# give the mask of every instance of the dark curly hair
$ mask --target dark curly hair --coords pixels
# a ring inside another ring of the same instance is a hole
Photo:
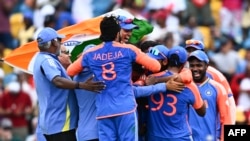
[[[100,32],[101,30],[100,40],[104,41],[105,42],[110,41],[114,41],[116,38],[118,31],[119,33],[121,28],[117,19],[115,16],[111,15],[112,16],[105,16],[101,22],[100,25]]]
[[[157,45],[160,45],[160,43],[156,41],[151,40],[147,40],[142,42],[141,42],[139,46],[139,47],[143,52],[147,52],[150,47],[153,47]]]

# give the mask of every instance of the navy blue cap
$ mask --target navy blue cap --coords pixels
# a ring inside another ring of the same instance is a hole
[[[146,54],[152,58],[159,60],[167,59],[168,54],[169,50],[166,46],[162,45],[157,45],[155,46],[150,48],[148,53]]]
[[[185,63],[187,60],[188,55],[186,51],[183,47],[179,46],[174,46],[174,47],[170,49],[168,54],[168,58],[170,58],[170,56],[176,54],[179,58],[179,62],[181,63]]]

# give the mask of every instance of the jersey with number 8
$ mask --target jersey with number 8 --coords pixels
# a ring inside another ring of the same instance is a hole
[[[84,67],[88,67],[94,73],[95,77],[98,81],[104,81],[107,87],[101,93],[97,95],[96,99],[97,115],[97,119],[111,117],[119,115],[123,115],[134,112],[136,109],[137,104],[136,103],[132,87],[131,79],[132,67],[132,63],[136,62],[143,65],[148,69],[155,72],[160,70],[160,65],[158,61],[151,58],[134,46],[126,44],[121,44],[117,42],[106,42],[90,49],[85,52],[82,56],[82,58],[78,59],[75,64],[79,66],[71,70],[78,71]],[[81,63],[77,63],[78,60]],[[75,72],[71,73],[74,74]]]

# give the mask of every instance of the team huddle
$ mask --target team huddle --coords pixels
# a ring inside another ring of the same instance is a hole
[[[102,43],[98,45],[90,45],[86,47],[76,61],[65,68],[58,58],[60,54],[60,42],[63,37],[50,28],[46,28],[38,34],[38,46],[40,50],[34,64],[34,78],[38,96],[39,108],[39,120],[37,129],[38,141],[77,141],[87,140],[114,141],[204,141],[209,139],[214,141],[219,140],[223,141],[223,125],[235,123],[235,104],[231,90],[225,77],[217,70],[209,65],[209,59],[204,50],[204,44],[200,41],[191,39],[186,41],[185,47],[177,46],[170,49],[163,45],[152,42],[147,45],[146,50],[141,51],[141,48],[128,43],[128,39],[133,29],[138,27],[132,23],[120,21],[116,16],[105,16],[100,24],[100,39]],[[136,72],[134,63],[142,70],[136,78],[132,78]],[[43,90],[48,88],[48,92]]]

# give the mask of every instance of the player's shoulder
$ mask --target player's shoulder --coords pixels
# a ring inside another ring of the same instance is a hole
[[[215,80],[211,79],[209,79],[208,83],[213,86],[220,86],[221,85],[222,87],[222,84],[221,84]]]
[[[212,76],[223,77],[224,77],[222,73],[217,69],[211,66],[208,66],[207,71],[207,73],[211,74]]]
[[[222,91],[223,93],[226,92],[226,91],[223,85],[220,83],[212,79],[210,79],[208,83],[218,91]]]
[[[225,77],[220,71],[213,67],[209,66],[207,69],[207,73],[211,75],[213,78],[215,80],[219,82],[225,81],[227,79]]]
[[[81,54],[78,55],[82,57],[83,58],[87,58],[85,57],[91,54],[89,53],[100,53],[99,49],[103,48],[104,44],[105,43],[101,43],[101,44],[95,46],[88,49]]]
[[[189,83],[185,84],[185,86],[186,86],[184,90],[187,92],[194,94],[199,93],[199,90],[196,84],[192,81]]]
[[[128,44],[124,44],[117,42],[113,42],[113,46],[116,47],[122,48],[126,48],[134,50],[138,50],[140,49],[135,46],[136,45]]]
[[[194,81],[191,81],[191,82],[184,85],[189,89],[196,89],[197,87],[197,86]]]
[[[161,77],[165,77],[163,76],[169,77],[167,76],[172,76],[172,74],[167,70],[163,71],[160,72],[154,73],[148,76]]]
[[[45,52],[39,52],[36,56],[36,57],[38,60],[51,59],[49,58],[56,59],[52,57],[53,55],[49,53]],[[55,55],[54,54],[54,56],[55,56]]]
[[[102,43],[100,44],[86,50],[84,53],[85,54],[96,51],[99,49],[103,48],[104,44]]]

